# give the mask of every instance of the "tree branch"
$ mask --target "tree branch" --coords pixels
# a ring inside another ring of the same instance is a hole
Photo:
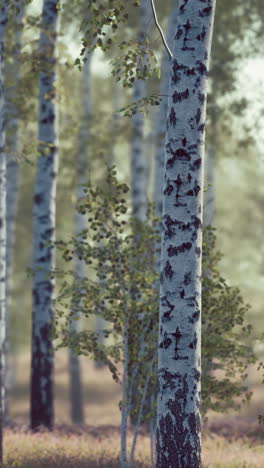
[[[151,5],[153,13],[155,23],[159,31],[164,45],[167,51],[170,58],[171,60],[173,56],[171,51],[167,43],[163,32],[158,22],[156,11],[155,7],[154,0],[150,0]]]

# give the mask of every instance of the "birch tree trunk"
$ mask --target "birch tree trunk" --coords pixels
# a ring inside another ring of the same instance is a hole
[[[9,2],[7,2],[0,10],[0,229],[0,308],[1,330],[0,366],[0,388],[1,392],[0,405],[0,467],[3,467],[3,421],[5,394],[4,393],[5,358],[6,332],[5,324],[6,320],[6,166],[5,143],[4,113],[5,109],[3,78],[4,50],[6,27],[8,20],[8,10]]]
[[[179,0],[178,21],[175,37],[170,84],[167,119],[164,196],[163,203],[163,228],[161,260],[160,329],[158,357],[159,390],[157,420],[157,468],[201,468],[200,394],[201,390],[201,266],[202,244],[202,208],[204,137],[206,109],[206,90],[215,4],[215,0]]]
[[[56,63],[55,49],[58,18],[57,0],[44,0],[42,14],[42,29],[40,37],[40,47],[41,69],[39,79],[39,130],[38,134],[39,144],[38,150],[40,154],[37,161],[33,215],[34,221],[33,268],[35,274],[33,280],[32,340],[31,375],[30,425],[32,430],[37,430],[42,424],[51,430],[53,426],[54,414],[53,393],[54,353],[51,335],[51,322],[54,310],[52,301],[54,297],[55,280],[48,275],[55,267],[55,250],[46,244],[48,240],[55,241],[55,206],[58,163],[57,142],[56,138],[57,128],[56,122],[57,118],[54,100],[55,95]]]
[[[131,181],[132,203],[132,216],[136,218],[139,222],[144,222],[146,218],[147,202],[147,168],[144,150],[144,117],[141,112],[137,112],[132,117],[133,133],[131,147]],[[139,340],[135,336],[135,332],[134,325],[137,320],[140,320],[139,317],[133,316],[128,318],[128,355],[129,359],[128,368],[128,374],[129,380],[128,385],[128,389],[132,384],[130,380],[135,362],[134,358],[139,348]],[[145,35],[150,32],[150,23],[152,18],[151,5],[149,0],[142,0],[140,7],[140,30],[139,37],[144,45]],[[146,96],[146,84],[145,80],[136,80],[134,84],[133,93],[133,101],[138,101]],[[132,396],[130,418],[131,423],[135,426],[137,421],[137,416],[132,413],[136,407],[137,391],[137,381],[135,381],[132,390]],[[132,285],[132,289],[135,289],[136,285]]]
[[[131,179],[132,201],[132,215],[141,221],[145,221],[147,202],[146,168],[146,162],[143,148],[144,148],[143,142],[144,128],[144,118],[142,112],[136,112],[132,117],[133,133],[131,147]],[[140,26],[141,30],[139,36],[143,43],[145,35],[149,33],[150,27],[150,22],[152,17],[151,13],[149,0],[142,0],[140,7],[140,19],[141,21]],[[146,84],[145,80],[135,80],[133,91],[133,101],[136,101],[146,96]]]
[[[155,134],[156,146],[155,163],[154,196],[156,211],[157,216],[161,218],[162,214],[163,188],[163,180],[161,176],[164,172],[165,150],[165,140],[168,104],[168,95],[171,65],[171,60],[166,49],[164,49],[162,61],[161,72],[162,73],[161,80],[160,93],[162,98],[157,115]],[[172,51],[175,32],[177,24],[178,9],[175,7],[172,12],[169,19],[167,37],[167,44]]]
[[[6,322],[6,335],[5,362],[6,366],[5,379],[5,410],[4,419],[7,420],[9,415],[9,406],[8,397],[11,386],[11,382],[15,383],[15,369],[9,365],[9,355],[10,337],[9,333],[11,308],[12,278],[12,266],[15,237],[16,221],[17,203],[19,187],[19,179],[20,167],[18,159],[20,153],[19,136],[19,122],[15,100],[17,96],[17,88],[20,78],[20,57],[21,45],[23,20],[25,12],[25,6],[23,1],[21,0],[18,5],[20,12],[15,18],[14,44],[12,48],[12,54],[13,62],[5,65],[5,77],[13,83],[6,89],[6,107],[7,115],[6,138],[6,144],[9,155],[7,159],[7,190],[6,205],[7,203],[6,218],[7,241],[6,248],[6,313],[7,317]],[[16,346],[12,353],[17,352]],[[18,29],[16,23],[20,25]]]
[[[77,200],[85,195],[84,195],[82,184],[87,184],[87,173],[89,169],[88,156],[88,152],[89,138],[90,134],[89,129],[91,119],[92,111],[91,80],[91,55],[86,55],[87,60],[83,68],[83,101],[84,105],[80,138],[80,146],[77,158],[78,183],[77,192]],[[74,424],[84,424],[84,413],[81,374],[81,365],[79,356],[74,355],[72,349],[69,349],[69,363],[70,385],[71,419]],[[87,228],[86,218],[81,214],[76,211],[75,218],[75,230],[77,235],[82,231]],[[84,278],[86,275],[86,271],[85,262],[76,256],[75,261],[75,274],[80,278]],[[79,333],[81,325],[80,320],[75,320],[72,325],[73,329]]]

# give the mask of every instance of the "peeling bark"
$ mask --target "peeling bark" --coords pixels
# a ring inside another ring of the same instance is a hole
[[[55,254],[54,249],[46,245],[47,241],[55,242],[55,207],[58,164],[57,141],[57,118],[55,104],[56,57],[55,52],[56,38],[58,23],[58,17],[57,0],[44,0],[42,14],[42,29],[40,37],[40,49],[41,69],[39,79],[39,115],[38,119],[39,129],[38,137],[39,141],[39,146],[38,150],[40,154],[37,161],[33,215],[34,222],[33,269],[35,274],[33,280],[32,338],[31,374],[30,424],[32,430],[37,430],[42,424],[49,429],[53,429],[54,415],[53,390],[54,353],[51,335],[51,323],[54,311],[53,303],[55,282],[49,275],[55,267]]]
[[[201,261],[202,239],[202,212],[204,137],[206,106],[206,90],[213,24],[215,0],[179,0],[178,21],[174,42],[168,105],[165,153],[165,171],[163,209],[162,214],[163,226],[161,261],[160,322],[158,358],[159,390],[157,424],[157,468],[201,468],[200,392],[201,372]]]

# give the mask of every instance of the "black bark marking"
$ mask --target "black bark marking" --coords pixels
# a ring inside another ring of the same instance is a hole
[[[187,87],[186,90],[182,92],[179,92],[175,91],[175,93],[173,95],[173,101],[174,103],[181,102],[183,100],[188,99],[189,95],[189,90]]]
[[[185,272],[183,284],[186,286],[187,286],[191,283],[191,279],[192,273],[190,272],[186,273]]]
[[[196,39],[199,41],[204,41],[204,40],[206,36],[206,30],[205,26],[203,26],[202,31],[199,35],[197,35]]]
[[[188,318],[189,322],[193,324],[199,320],[200,315],[200,311],[199,310],[195,312],[191,315],[193,316]]]
[[[197,230],[202,227],[202,224],[200,218],[198,218],[198,217],[194,215],[190,218],[192,218],[192,223],[195,229]]]
[[[196,63],[196,69],[200,75],[206,75],[208,74],[207,70],[207,66],[206,68],[205,64],[198,60]]]
[[[164,337],[165,335],[165,339],[160,343],[159,347],[162,348],[169,349],[167,348],[171,345],[172,341],[171,339],[167,337],[167,333],[165,331]]]
[[[181,290],[180,295],[182,299],[185,297],[185,290],[183,290],[185,289]]]
[[[169,182],[168,180],[167,182],[167,186],[164,191],[164,194],[170,196],[173,191],[173,187]]]
[[[169,278],[171,280],[174,274],[174,273],[170,264],[168,260],[166,263],[166,267],[165,267],[164,271],[166,278]]]
[[[202,256],[201,255],[201,251],[200,247],[196,247],[195,252],[198,257]]]
[[[175,308],[175,306],[169,302],[166,296],[163,296],[161,299],[161,303],[163,307],[168,307],[169,309],[165,311],[162,318],[162,322],[168,321],[171,320],[171,315],[173,311]]]
[[[40,205],[42,202],[43,204],[44,198],[44,197],[43,193],[38,193],[40,194],[36,194],[34,197],[34,200],[35,204]]]
[[[201,110],[202,109],[198,108],[196,113],[195,118],[197,124],[197,126],[199,122],[201,117]]]
[[[199,16],[201,17],[205,17],[210,16],[210,15],[212,11],[212,7],[210,6],[207,7],[202,10],[199,10]]]
[[[185,147],[187,143],[187,140],[185,136],[182,141],[182,145]]]
[[[200,168],[202,160],[200,159],[202,158],[199,158],[195,160],[193,164],[190,164],[190,170],[195,171],[196,171]]]
[[[180,14],[183,14],[185,9],[185,7],[187,4],[189,0],[184,0],[184,4],[180,6],[179,11]]]
[[[204,132],[205,128],[205,123],[201,124],[200,124],[198,128],[198,131],[203,132]]]
[[[169,145],[168,143],[167,148],[169,151],[173,156],[173,157],[167,160],[167,167],[168,169],[173,167],[176,160],[186,161],[190,161],[191,159],[189,152],[188,152],[183,148],[179,148],[175,151],[173,151],[170,144]]]
[[[171,229],[171,225],[172,226],[177,224],[177,221],[173,221],[170,217],[171,216],[167,216],[165,223],[164,223],[167,228],[166,232],[164,233],[170,238],[174,236],[175,234],[174,230]]]
[[[179,188],[182,184],[183,183],[181,178],[179,174],[177,178],[175,181],[174,181],[177,186],[177,189],[179,189]]]
[[[190,173],[188,173],[188,177],[186,178],[188,178],[188,182],[191,183],[192,179],[192,177]]]
[[[196,349],[197,345],[197,335],[195,332],[193,341],[189,344],[189,348],[194,349]]]
[[[169,121],[172,126],[175,127],[176,125],[176,114],[174,109],[172,106],[171,111],[169,117]]]
[[[180,253],[184,253],[186,251],[191,249],[192,245],[191,241],[186,243],[184,243],[178,246],[174,247],[171,244],[167,251],[169,256],[177,256],[179,252]]]
[[[198,96],[199,100],[202,106],[203,103],[204,105],[205,100],[206,96],[205,98],[205,94],[204,94],[200,92],[199,91]]]
[[[179,29],[176,34],[175,37],[176,40],[179,40],[183,33],[182,29]]]

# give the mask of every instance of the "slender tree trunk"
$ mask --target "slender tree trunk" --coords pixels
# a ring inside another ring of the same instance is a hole
[[[5,379],[5,411],[4,418],[7,422],[9,415],[9,403],[8,398],[11,386],[11,382],[15,380],[14,369],[9,366],[9,355],[10,337],[9,333],[11,308],[12,278],[12,268],[16,223],[17,201],[18,195],[20,166],[18,159],[20,151],[19,138],[19,120],[15,100],[17,96],[17,88],[20,78],[20,58],[22,31],[23,20],[25,12],[25,6],[23,1],[20,1],[18,5],[20,9],[20,13],[16,16],[14,26],[15,30],[14,37],[14,44],[12,48],[12,53],[13,63],[6,64],[5,69],[5,75],[7,79],[14,83],[6,89],[7,128],[6,126],[6,145],[8,149],[7,170],[7,195],[6,202],[7,206],[6,215],[7,242],[6,261],[6,312],[7,316],[6,325],[6,336],[7,338],[5,352],[5,362],[6,366]],[[16,23],[20,25],[18,29]]]
[[[213,225],[214,221],[215,213],[215,197],[214,180],[215,160],[216,150],[214,145],[210,143],[208,150],[206,161],[206,173],[207,188],[205,200],[204,215],[204,225],[208,226]]]
[[[41,68],[39,82],[39,156],[37,162],[33,215],[34,221],[33,267],[35,274],[33,280],[32,340],[30,422],[32,430],[37,430],[39,426],[43,425],[52,430],[54,419],[53,388],[54,353],[51,335],[51,327],[54,309],[53,302],[55,281],[49,274],[55,267],[55,254],[54,249],[47,245],[47,241],[55,241],[55,207],[58,164],[57,142],[56,138],[57,130],[57,118],[54,100],[55,95],[56,63],[55,49],[58,18],[57,0],[44,0],[42,14],[42,29],[40,39],[40,48]]]
[[[142,113],[138,112],[132,116],[133,133],[131,147],[131,181],[132,203],[132,216],[142,223],[146,218],[147,202],[147,168],[144,150],[144,118]],[[128,389],[130,385],[130,380],[135,363],[133,357],[136,354],[139,347],[139,342],[134,335],[133,331],[133,321],[140,320],[139,317],[132,316],[128,322],[128,345],[129,353],[128,374],[129,378]],[[142,0],[140,7],[140,30],[139,37],[143,44],[146,36],[144,35],[149,33],[150,29],[150,25],[152,18],[151,5],[149,0]],[[134,84],[133,93],[133,100],[136,101],[146,96],[146,84],[145,80],[136,80]],[[136,409],[137,403],[137,381],[135,381],[132,392],[132,397],[130,419],[131,423],[135,426],[137,421],[137,417],[132,411]],[[137,235],[136,240],[137,243]]]
[[[155,129],[155,136],[156,146],[155,161],[154,184],[154,199],[157,217],[161,218],[162,214],[163,186],[163,178],[165,159],[165,143],[166,127],[168,103],[169,91],[169,84],[171,64],[171,60],[166,49],[164,49],[163,54],[161,70],[162,72],[160,89],[160,93],[162,98],[159,109],[156,116]],[[169,18],[167,29],[167,43],[171,51],[172,49],[177,23],[178,11],[177,7],[172,9],[172,12]],[[157,423],[156,418],[150,420],[150,426],[151,452],[152,464],[154,467],[154,460],[156,460],[156,455],[155,451],[156,443],[156,427]],[[151,395],[151,406],[150,411],[153,412],[154,402],[157,398],[157,393]],[[160,253],[158,253],[155,268],[159,273],[160,267]],[[157,290],[159,294],[160,285],[158,281],[154,286]],[[157,250],[160,250],[160,240],[157,244]]]
[[[136,112],[132,117],[133,133],[131,147],[131,171],[132,205],[132,214],[141,221],[144,221],[146,216],[147,198],[146,171],[147,170],[144,152],[143,135],[144,137],[144,115],[140,112]],[[140,26],[141,30],[139,36],[143,43],[145,35],[149,33],[152,16],[150,8],[150,4],[149,0],[142,0],[140,8],[140,16],[141,22]],[[136,80],[133,89],[133,100],[136,101],[145,97],[146,95],[146,84],[145,80]]]
[[[91,81],[91,55],[87,55],[87,60],[83,69],[83,101],[84,105],[80,138],[80,146],[77,158],[78,181],[77,196],[77,200],[86,194],[84,194],[82,184],[87,184],[88,173],[89,169],[88,154],[90,132],[89,129],[91,120],[92,110]],[[75,424],[84,424],[84,412],[82,386],[81,371],[81,365],[79,356],[75,356],[71,348],[69,352],[70,389],[71,414],[72,422]],[[77,234],[87,228],[86,218],[79,213],[75,213],[75,229]],[[86,275],[86,271],[85,262],[76,257],[75,262],[75,272],[78,277],[83,279]],[[80,320],[77,320],[72,323],[73,328],[76,332],[80,332]]]
[[[9,1],[0,10],[0,229],[0,308],[1,330],[0,366],[0,388],[1,392],[0,405],[0,467],[3,467],[3,422],[5,395],[4,379],[5,371],[5,362],[6,328],[5,321],[6,323],[6,166],[5,143],[4,112],[5,103],[4,99],[3,72],[4,49],[6,28],[8,20],[8,11]]]
[[[159,354],[158,364],[159,388],[157,426],[157,468],[201,468],[200,392],[201,372],[201,276],[203,165],[205,117],[206,111],[206,88],[212,35],[215,0],[180,0],[179,4],[177,29],[175,34],[168,107],[166,140],[165,177],[163,207],[163,229],[161,259],[161,282]]]
[[[117,111],[120,107],[120,86],[118,82],[116,82],[115,84],[114,82],[113,99],[113,113],[114,111],[113,118],[113,128],[112,130],[114,139],[110,150],[109,157],[109,165],[110,167],[115,164],[115,160],[114,147],[116,141],[116,137],[119,131],[119,127],[120,115]]]

